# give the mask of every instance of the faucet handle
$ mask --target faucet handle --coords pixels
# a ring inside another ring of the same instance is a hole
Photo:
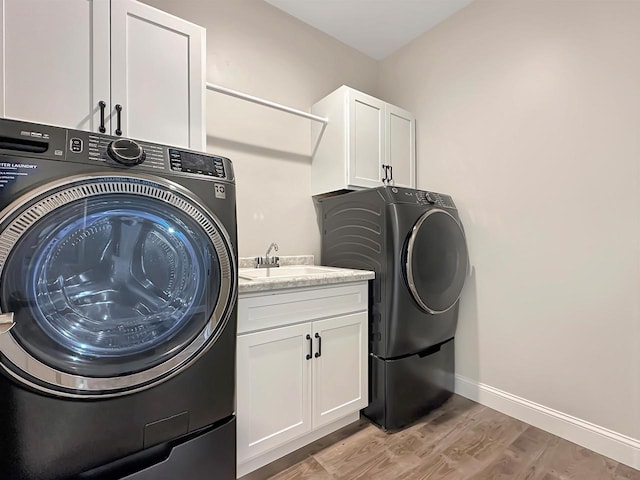
[[[273,241],[268,248],[266,252],[264,257],[258,256],[260,257],[255,257],[255,268],[260,268],[279,267],[279,257],[275,256],[269,256],[272,250],[278,251],[278,245]]]

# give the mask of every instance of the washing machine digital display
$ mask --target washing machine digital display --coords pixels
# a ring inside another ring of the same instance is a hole
[[[226,178],[225,166],[224,165],[224,158],[215,156],[182,151],[173,149],[169,149],[169,156],[172,169],[188,173],[202,174],[222,178]]]

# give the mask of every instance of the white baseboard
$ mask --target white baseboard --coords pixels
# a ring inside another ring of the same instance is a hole
[[[534,426],[632,467],[640,470],[640,440],[619,433],[552,409],[490,386],[482,384],[461,375],[455,375],[455,393]]]

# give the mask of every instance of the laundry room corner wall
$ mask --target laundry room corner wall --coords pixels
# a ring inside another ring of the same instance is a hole
[[[261,0],[144,0],[148,4],[205,27],[207,31],[207,81],[232,89],[309,112],[311,105],[344,83],[375,96],[377,84],[377,62]],[[211,91],[206,91],[207,150],[211,153],[227,156],[232,160],[236,171],[239,249],[239,256],[263,255],[271,242],[277,242],[283,255],[313,254],[319,259],[320,237],[310,190],[311,152],[311,121]]]
[[[451,194],[458,206],[467,233],[472,267],[462,298],[456,345],[457,374],[461,392],[516,413],[542,427],[548,419],[551,430],[640,468],[640,332],[639,328],[640,200],[640,3],[619,1],[554,2],[497,0],[478,0],[381,62],[379,92],[381,98],[414,112],[417,118],[418,187]],[[579,428],[609,445],[601,448],[579,436]],[[540,416],[527,418],[526,409]],[[562,432],[562,421],[572,433]]]

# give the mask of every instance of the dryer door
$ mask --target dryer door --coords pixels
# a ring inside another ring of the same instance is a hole
[[[411,232],[407,243],[405,272],[410,292],[417,303],[424,311],[433,314],[443,313],[453,307],[459,298],[468,271],[468,255],[465,236],[460,224],[452,215],[443,210],[435,208],[424,213],[415,224]]]
[[[0,336],[1,363],[5,370],[18,380],[35,388],[64,396],[115,396],[146,388],[178,373],[211,347],[230,317],[236,297],[236,273],[235,255],[223,226],[202,202],[185,189],[170,181],[151,176],[106,174],[74,177],[48,184],[18,199],[0,214],[0,309],[13,314],[14,327]]]

